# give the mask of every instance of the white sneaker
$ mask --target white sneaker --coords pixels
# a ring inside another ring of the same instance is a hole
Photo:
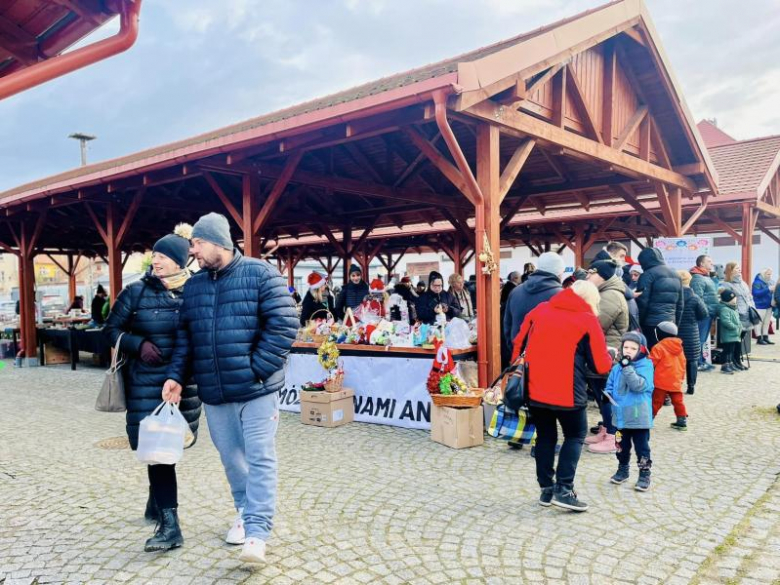
[[[265,557],[266,545],[265,541],[253,537],[246,540],[239,558],[240,561],[247,563],[265,563]]]
[[[245,543],[245,532],[243,520],[243,508],[240,508],[233,524],[229,530],[226,537],[226,543],[233,545],[240,545]]]

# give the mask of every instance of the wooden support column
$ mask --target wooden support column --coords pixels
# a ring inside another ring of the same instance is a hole
[[[348,227],[343,230],[343,241],[342,245],[344,253],[343,260],[343,270],[344,286],[349,282],[349,270],[350,270],[352,254],[351,255],[352,247],[352,231],[351,227]],[[363,278],[367,277],[364,273]]]
[[[258,175],[254,173],[249,173],[242,176],[242,224],[244,247],[244,255],[247,257],[259,257],[260,251],[259,242],[259,238],[253,224],[257,214],[257,209],[260,190],[260,183]]]
[[[122,269],[121,242],[118,238],[116,210],[114,202],[109,202],[107,206],[106,235],[106,244],[108,248],[109,281],[111,305],[113,305],[122,288]]]
[[[74,261],[73,254],[68,254],[67,259],[67,263],[68,271],[67,269],[68,281],[68,292],[69,298],[71,305],[75,300],[77,289],[76,271],[78,260]]]
[[[45,220],[45,212],[39,216],[35,229],[25,222],[21,224],[20,239],[19,270],[20,311],[20,331],[21,343],[24,357],[31,361],[37,355],[35,295],[35,272],[34,261],[36,244]]]
[[[288,249],[286,266],[288,285],[290,287],[294,286],[294,268],[293,253],[292,248]]]
[[[452,252],[453,252],[454,272],[456,274],[463,276],[463,250],[464,246],[462,241],[460,237],[456,236],[454,240]]]
[[[744,203],[742,210],[742,261],[741,263],[743,278],[746,282],[752,282],[753,274],[752,260],[753,252],[753,239],[756,223],[758,216],[758,210],[748,203]]]
[[[500,225],[501,221],[500,206],[501,200],[499,146],[500,135],[498,127],[483,122],[477,128],[477,180],[483,199],[482,205],[477,204],[477,214],[482,213],[484,218],[485,233],[496,262],[500,264]],[[501,372],[501,328],[499,302],[500,292],[500,268],[491,274],[483,274],[479,265],[477,271],[477,285],[478,323],[485,323],[484,336],[479,339],[478,360],[479,382],[483,388]],[[483,251],[484,239],[481,234],[477,234],[476,243],[477,255]]]
[[[583,228],[580,224],[575,227],[575,268],[580,268],[584,267],[585,243],[585,236]]]

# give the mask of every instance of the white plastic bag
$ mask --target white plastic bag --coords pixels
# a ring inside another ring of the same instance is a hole
[[[445,331],[445,347],[452,349],[468,349],[472,346],[469,340],[470,336],[470,332],[468,324],[463,320],[459,318],[453,318],[447,325]]]
[[[182,458],[185,438],[188,425],[176,404],[164,402],[148,416],[141,421],[136,455],[140,462],[152,465],[157,464],[175,464]]]

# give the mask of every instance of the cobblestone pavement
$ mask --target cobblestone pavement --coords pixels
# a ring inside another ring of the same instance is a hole
[[[268,548],[268,564],[252,570],[237,562],[238,551],[221,540],[233,516],[228,487],[205,428],[196,446],[187,451],[179,467],[181,517],[186,540],[184,548],[164,554],[143,553],[143,543],[153,529],[141,519],[146,496],[146,472],[128,449],[103,449],[97,442],[124,434],[123,415],[100,414],[92,410],[102,371],[56,367],[0,370],[0,584],[35,583],[431,583],[777,583],[780,578],[780,458],[780,421],[774,406],[780,399],[778,363],[754,361],[751,371],[733,377],[702,373],[696,396],[686,397],[691,415],[687,434],[669,428],[674,416],[669,407],[660,412],[653,436],[653,488],[647,493],[635,492],[631,483],[615,487],[607,481],[617,465],[613,456],[583,454],[577,478],[579,496],[591,504],[591,511],[581,515],[538,507],[533,461],[526,452],[510,452],[504,444],[489,440],[484,447],[455,451],[431,442],[427,433],[357,423],[333,430],[302,426],[294,415],[283,413],[279,434],[280,484],[277,524]],[[762,348],[769,358],[780,356],[780,350]]]

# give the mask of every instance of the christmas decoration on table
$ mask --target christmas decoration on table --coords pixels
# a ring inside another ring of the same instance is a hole
[[[482,399],[482,393],[476,389],[469,389],[467,385],[458,374],[457,367],[452,357],[451,350],[445,346],[443,342],[437,339],[434,343],[436,351],[436,356],[427,381],[427,389],[434,404],[441,406],[453,406],[472,407],[479,406]]]
[[[377,278],[371,281],[369,288],[369,294],[357,308],[354,314],[359,321],[366,324],[377,323],[386,316],[385,303],[388,297],[385,293],[385,285],[381,279]]]
[[[409,322],[409,309],[408,304],[405,299],[398,294],[393,293],[389,298],[387,304],[387,312],[389,320],[395,322]]]
[[[369,326],[369,328],[374,327],[369,337],[369,343],[372,345],[377,345],[386,346],[390,345],[390,339],[394,332],[394,327],[392,323],[383,319],[375,326]]]
[[[487,235],[483,234],[483,250],[478,257],[479,261],[483,263],[482,272],[483,274],[488,275],[492,274],[498,270],[498,265],[495,260],[493,253],[491,249]]]
[[[343,366],[339,363],[340,352],[335,342],[331,340],[327,340],[318,348],[318,361],[323,368],[327,371],[327,376],[324,382],[325,390],[329,392],[336,392],[341,390],[343,386],[344,373]]]
[[[305,382],[301,387],[302,391],[314,392],[325,391],[325,382],[312,383],[314,382]]]

